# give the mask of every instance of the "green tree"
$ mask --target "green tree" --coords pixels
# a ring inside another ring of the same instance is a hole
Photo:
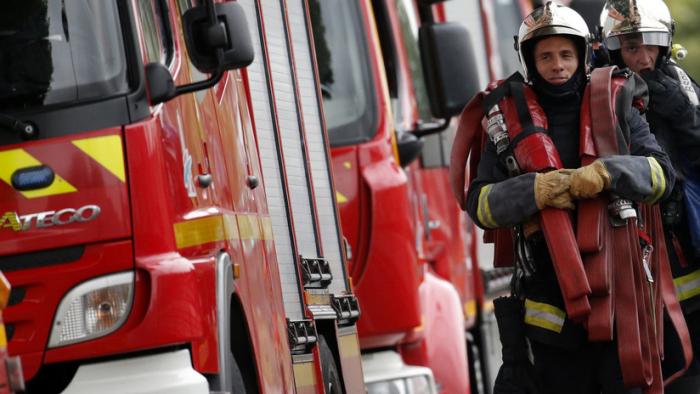
[[[674,44],[680,44],[684,46],[688,52],[687,57],[683,60],[678,62],[696,81],[700,80],[700,19],[700,1],[696,0],[671,0],[666,3],[675,21],[675,34],[673,40]]]

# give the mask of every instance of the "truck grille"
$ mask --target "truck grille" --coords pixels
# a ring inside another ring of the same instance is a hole
[[[77,261],[83,256],[85,249],[81,244],[80,246],[75,246],[57,249],[46,250],[5,256],[0,257],[0,271],[5,273],[9,272],[69,263]]]

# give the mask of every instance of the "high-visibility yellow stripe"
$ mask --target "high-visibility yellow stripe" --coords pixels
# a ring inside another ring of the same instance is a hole
[[[106,136],[77,140],[72,141],[72,143],[114,175],[123,182],[126,182],[124,156],[123,156],[121,136],[117,135]]]
[[[40,166],[42,163],[22,149],[16,149],[0,152],[0,178],[11,186],[11,178],[15,171],[25,168]],[[54,181],[51,185],[42,189],[20,192],[27,198],[34,198],[69,193],[77,191],[77,189],[57,174],[56,173]]]
[[[225,240],[263,240],[272,239],[272,231],[270,217],[260,217],[256,215],[218,215],[208,217],[184,221],[173,225],[176,242],[178,248],[184,248],[214,242]]]
[[[261,235],[260,224],[257,217],[252,215],[237,215],[240,235],[241,240],[261,239]]]
[[[563,326],[549,321],[544,319],[532,316],[525,316],[524,322],[528,324],[560,333],[563,327]]]
[[[234,215],[223,215],[224,232],[225,238],[231,240],[240,239],[240,236],[236,216]]]
[[[224,240],[225,236],[224,224],[221,216],[214,216],[191,220],[174,224],[174,229],[177,247],[183,248]]]
[[[690,274],[674,279],[674,283],[677,293],[679,301],[686,300],[700,294],[700,269]]]
[[[694,281],[700,278],[700,270],[698,270],[690,274],[677,278],[674,279],[674,285],[677,286],[693,281]]]
[[[558,333],[562,330],[566,315],[565,312],[558,308],[551,305],[526,299],[525,304],[526,309],[525,320],[524,318],[525,323],[546,329],[554,331]]]
[[[263,217],[261,218],[262,230],[262,239],[267,241],[275,239],[274,238],[274,236],[272,228],[271,219],[270,217]]]
[[[488,195],[489,195],[494,184],[490,184],[485,186],[481,189],[479,197],[478,210],[478,218],[482,224],[486,227],[491,228],[496,228],[498,227],[497,223],[493,220],[490,210],[488,199]]]
[[[538,310],[544,312],[553,314],[562,319],[566,319],[566,313],[560,309],[549,304],[537,302],[533,301],[527,298],[525,302],[525,307],[529,309],[533,309]]]
[[[661,198],[664,193],[666,188],[666,184],[664,175],[661,167],[656,159],[652,157],[647,157],[650,166],[651,172],[652,189],[652,193],[643,200],[644,203],[649,204],[654,204]]]
[[[294,375],[295,379],[295,386],[298,387],[312,386],[315,385],[316,377],[315,378],[314,364],[310,362],[311,363],[297,363],[293,364]]]
[[[347,358],[354,357],[360,354],[359,346],[358,343],[357,334],[349,334],[351,335],[346,335],[339,338],[341,354],[342,354],[342,358]]]
[[[351,166],[352,168],[351,162],[344,162],[343,164],[347,169],[351,169]]]

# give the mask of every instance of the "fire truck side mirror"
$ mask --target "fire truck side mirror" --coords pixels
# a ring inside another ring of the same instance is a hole
[[[212,75],[206,80],[180,86],[175,86],[172,76],[166,66],[160,63],[150,63],[146,65],[146,73],[150,104],[154,105],[168,101],[179,95],[210,88],[221,80],[225,70],[232,70],[246,67],[251,64],[254,58],[254,50],[243,7],[235,2],[230,2],[214,4],[212,0],[205,0],[205,5],[192,8],[185,12],[182,19],[185,41],[190,61],[201,71]]]
[[[464,107],[479,90],[478,85],[478,73],[474,59],[475,53],[466,27],[456,22],[424,24],[419,31],[419,43],[427,88],[432,112],[436,118],[446,119],[460,114]]]
[[[401,133],[397,133],[397,146],[399,157],[401,167],[406,167],[417,158],[419,157],[424,145],[424,138],[418,137],[416,134],[408,132],[403,132]]]
[[[182,19],[185,40],[190,60],[200,71],[210,74],[215,73],[219,67],[224,70],[244,68],[251,64],[254,58],[254,49],[243,7],[235,1],[215,4],[209,4],[192,8],[185,12]],[[211,8],[215,9],[216,23],[211,23],[212,17]],[[223,50],[219,60],[217,53],[219,49]]]
[[[172,76],[168,68],[163,63],[158,62],[156,63],[150,63],[146,65],[146,73],[148,93],[151,104],[154,105],[168,101],[177,96],[176,90]]]

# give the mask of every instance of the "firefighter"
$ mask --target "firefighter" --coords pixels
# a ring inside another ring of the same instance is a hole
[[[626,67],[638,74],[646,81],[649,91],[649,102],[646,117],[659,144],[669,156],[677,176],[676,182],[670,197],[661,206],[665,239],[677,292],[688,326],[695,355],[700,354],[700,265],[700,243],[692,243],[689,223],[699,221],[699,217],[689,217],[690,207],[686,203],[684,190],[689,184],[685,178],[700,176],[700,110],[699,104],[700,88],[692,79],[672,58],[672,39],[674,31],[674,22],[667,7],[662,0],[637,0],[633,2],[609,0],[605,5],[600,17],[600,31],[609,59],[621,68]],[[683,379],[667,388],[667,392],[687,393],[700,391],[700,365],[696,356],[690,369]]]
[[[621,323],[637,318],[636,309],[625,319],[616,318],[617,334],[609,340],[591,341],[583,322],[591,310],[586,297],[591,293],[585,275],[574,281],[563,261],[572,256],[559,254],[560,241],[571,234],[570,215],[559,213],[575,211],[585,201],[615,193],[630,210],[635,202],[658,203],[670,194],[675,175],[667,155],[660,148],[639,111],[620,95],[609,98],[615,111],[619,141],[613,154],[582,165],[582,142],[592,135],[582,132],[590,126],[591,118],[581,115],[587,107],[584,94],[589,84],[587,63],[590,35],[584,19],[570,8],[550,2],[531,13],[521,25],[515,46],[527,81],[521,82],[512,77],[483,98],[485,104],[504,85],[510,86],[513,105],[483,106],[483,114],[501,114],[511,126],[516,122],[523,131],[515,138],[516,127],[510,127],[506,145],[496,131],[502,122],[489,120],[488,137],[480,154],[476,176],[470,183],[466,197],[466,208],[473,220],[483,229],[515,228],[516,259],[519,264],[513,289],[523,304],[525,332],[530,343],[540,394],[641,393],[630,378],[623,380],[622,349],[618,352]],[[625,78],[623,88],[628,98],[642,94],[645,85],[635,75],[620,77]],[[655,323],[640,323],[646,334],[655,332]],[[532,217],[537,217],[543,231],[531,230]],[[656,390],[663,383],[657,375],[653,383]],[[527,168],[533,163],[550,163],[536,168]],[[459,148],[453,148],[453,158],[460,156]],[[602,240],[603,245],[614,242],[609,237]],[[634,236],[635,247],[640,247],[636,231]],[[630,281],[634,279],[619,277],[615,280]],[[524,97],[525,103],[518,104],[518,97]],[[574,297],[573,291],[580,291],[581,297]],[[552,223],[551,217],[562,219]],[[661,359],[657,350],[655,360]],[[518,165],[512,165],[514,156]]]

